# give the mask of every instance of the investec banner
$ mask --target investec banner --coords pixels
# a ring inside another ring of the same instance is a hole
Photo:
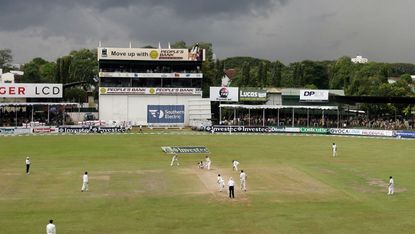
[[[215,126],[207,126],[204,130],[211,132],[216,132],[218,133],[223,132],[227,132],[248,133],[281,133],[285,132],[294,133],[298,133],[300,132],[300,128],[295,128],[275,127],[269,127],[267,126],[263,127],[257,126],[259,127],[238,126],[217,125],[213,125]]]
[[[61,133],[70,133],[74,134],[87,133],[121,133],[126,131],[127,130],[123,127],[108,127],[92,126],[88,127],[84,126],[62,126],[58,128],[58,132]]]
[[[104,77],[125,78],[203,78],[203,73],[134,73],[114,72],[100,72],[98,77]]]
[[[262,89],[254,88],[245,87],[247,88],[240,88],[239,95],[239,101],[266,101],[267,99],[267,95],[266,90]]]
[[[171,146],[173,147],[167,146],[163,146],[165,147],[161,147],[162,151],[169,154],[207,154],[209,153],[208,149],[204,146]]]
[[[210,87],[210,100],[213,101],[232,102],[237,102],[239,99],[239,88],[237,87]]]
[[[199,88],[153,88],[131,87],[100,87],[99,90],[100,95],[176,95],[191,96],[193,95],[198,96],[202,95],[202,90]]]
[[[100,47],[98,50],[98,60],[143,60],[152,61],[156,60],[173,61],[204,61],[204,50],[198,50],[197,54],[192,53],[189,49],[169,49],[147,48],[121,48]]]
[[[362,129],[348,129],[334,128],[330,128],[329,131],[330,134],[337,135],[351,135],[370,136],[385,136],[392,137],[394,134],[394,132],[389,130],[382,130]]]
[[[184,122],[184,116],[185,114],[184,105],[148,105],[147,108],[147,122],[150,124],[156,124],[160,123],[169,124],[183,124]]]
[[[0,98],[62,98],[62,84],[51,84],[41,83],[37,84],[31,83],[0,83]]]
[[[300,101],[311,102],[327,102],[329,99],[329,91],[327,90],[300,90]]]

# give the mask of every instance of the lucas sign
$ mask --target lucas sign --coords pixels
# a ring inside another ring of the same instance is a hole
[[[213,101],[232,102],[238,102],[239,98],[239,88],[237,87],[210,87],[210,100]]]
[[[42,83],[44,84],[21,83],[5,83],[0,85],[0,98],[62,98],[62,84],[50,84]]]
[[[266,90],[262,89],[254,88],[240,88],[240,92],[239,99],[241,101],[266,101],[267,95]]]
[[[300,101],[311,102],[327,102],[329,99],[329,91],[327,90],[300,90]]]

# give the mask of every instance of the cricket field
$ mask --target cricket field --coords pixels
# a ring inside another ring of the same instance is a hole
[[[174,132],[165,134],[69,135],[43,136],[0,137],[0,233],[11,234],[45,233],[45,225],[53,218],[58,234],[153,233],[360,233],[415,233],[415,140],[407,140],[318,136],[257,135],[212,135],[187,132]],[[203,160],[205,155],[179,155],[180,166],[170,166],[171,156],[162,152],[160,146],[196,146],[205,145],[211,153],[212,167],[211,171],[197,168],[197,162]],[[231,175],[236,180],[235,199],[228,199],[227,191],[219,192],[216,180],[217,173],[223,174],[226,182]],[[239,173],[232,171],[231,160],[238,160],[248,176],[246,193],[239,190]],[[89,174],[89,192],[81,192],[82,175],[87,170]],[[387,184],[390,175],[395,179],[395,195],[387,197]],[[32,163],[30,176],[25,174],[25,157],[29,155]],[[334,141],[338,146],[338,156],[334,159],[331,154],[331,146]]]

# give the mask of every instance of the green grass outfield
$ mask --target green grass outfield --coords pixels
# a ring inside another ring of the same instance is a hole
[[[81,135],[0,137],[0,233],[45,233],[45,226],[50,218],[55,219],[58,234],[91,233],[302,233],[415,233],[415,141],[409,140],[269,135],[204,135],[134,134],[130,135]],[[170,167],[170,157],[162,153],[160,146],[171,146],[176,145],[206,145],[211,152],[212,171],[198,169],[196,162],[203,159],[204,155],[180,155],[180,167]],[[240,169],[244,169],[248,176],[248,189],[246,193],[241,192],[237,181],[235,200],[230,200],[225,192],[219,193],[216,184],[216,176],[219,171],[227,179],[231,176],[238,179],[238,173],[231,170],[231,159],[240,160]],[[81,194],[82,174],[86,169],[90,174],[90,191]],[[387,182],[390,175],[395,177],[395,196],[387,196]],[[30,175],[25,175],[25,156],[31,156],[32,166]],[[331,142],[336,142],[338,146],[338,158],[331,158]]]

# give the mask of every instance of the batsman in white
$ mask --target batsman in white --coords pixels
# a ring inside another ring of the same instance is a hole
[[[175,165],[174,164],[174,163],[178,166],[179,166],[178,155],[176,154],[174,154],[171,161],[171,166]]]
[[[82,192],[86,191],[87,192],[89,188],[89,181],[88,172],[86,171],[83,176],[83,184],[81,189],[81,193]]]
[[[223,190],[225,186],[225,182],[223,178],[220,174],[218,174],[217,181],[217,183],[219,187],[219,191],[222,192],[222,190]]]
[[[209,156],[206,156],[205,158],[207,169],[210,170],[211,164],[211,158],[210,160]]]
[[[238,168],[239,162],[235,160],[232,160],[232,166],[233,170],[238,171]]]
[[[393,195],[394,193],[394,181],[392,176],[389,177],[388,191],[388,195]]]
[[[240,184],[241,190],[245,191],[246,193],[246,182],[247,176],[245,172],[243,171],[245,170],[241,170],[240,177]]]

